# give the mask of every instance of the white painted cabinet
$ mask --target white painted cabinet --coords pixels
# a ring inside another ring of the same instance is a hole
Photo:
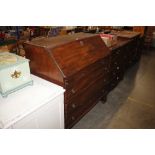
[[[0,97],[0,128],[4,128],[23,129],[57,129],[64,128],[64,89],[61,87],[52,83],[37,77],[31,74],[34,84],[33,86],[28,86],[18,91],[11,94],[6,98],[4,98]]]

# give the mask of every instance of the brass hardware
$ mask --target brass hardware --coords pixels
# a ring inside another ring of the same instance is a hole
[[[82,72],[80,76],[79,74],[79,78],[83,78],[85,76],[85,72]]]
[[[75,120],[75,117],[73,116],[70,118],[73,120]]]
[[[109,69],[106,67],[103,69],[106,71]]]
[[[84,44],[84,42],[82,41],[80,41],[80,45],[83,46]]]
[[[15,79],[19,78],[21,75],[21,71],[16,71],[16,69],[12,75],[11,73],[11,77]]]
[[[74,95],[75,91],[73,88],[71,91]]]
[[[75,108],[77,106],[74,104],[72,104],[72,108]]]

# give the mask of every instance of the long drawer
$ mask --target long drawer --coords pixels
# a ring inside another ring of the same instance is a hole
[[[115,59],[119,57],[120,57],[121,53],[122,53],[121,48],[117,48],[119,49],[112,50],[111,53],[111,57]]]
[[[125,63],[123,59],[113,59],[111,62],[110,66],[110,70],[117,69],[115,70],[120,70],[124,69],[124,65]]]
[[[70,79],[68,81],[69,85],[68,83],[68,88],[66,89],[65,96],[65,101],[68,101],[69,100],[81,92],[85,91],[96,79],[101,78],[105,85],[108,81],[109,75],[109,67],[108,65],[110,64],[106,64],[109,62],[106,62],[104,66],[103,64],[98,67],[98,63],[93,66],[91,67],[93,68],[89,68],[82,71],[81,72]]]
[[[126,46],[121,46],[123,47],[120,47],[111,51],[111,57],[112,61],[118,59],[123,59],[124,55],[126,54],[125,47]]]
[[[105,84],[107,83],[109,78],[108,74],[103,74],[102,72],[104,71],[100,70],[99,70],[90,75],[88,75],[88,78],[84,78],[80,80],[82,81],[76,81],[76,83],[74,83],[73,87],[67,90],[66,89],[65,96],[65,101],[71,100],[72,98],[82,92],[83,92],[88,89],[89,86],[93,84],[91,83],[94,83],[94,79],[101,78],[104,85]]]
[[[80,80],[85,77],[87,77],[87,75],[92,73],[96,70],[101,68],[102,69],[106,71],[108,69],[110,61],[110,56],[108,56],[104,58],[99,60],[96,62],[88,66],[82,70],[78,72],[72,76],[67,78],[64,80],[65,86],[66,89],[72,87],[73,83],[74,83],[79,80]]]

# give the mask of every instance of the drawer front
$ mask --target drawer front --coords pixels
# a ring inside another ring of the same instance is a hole
[[[122,59],[124,57],[125,51],[125,47],[123,46],[121,47],[117,48],[119,49],[112,50],[111,54],[111,58],[112,60],[115,59]]]
[[[65,106],[66,125],[67,127],[71,126],[77,122],[87,111],[89,111],[94,104],[97,103],[102,96],[105,95],[105,91],[104,86],[103,79],[98,79],[98,80],[93,83],[93,84],[89,86],[85,92],[82,92],[75,97],[70,100]]]
[[[110,79],[112,79],[119,75],[120,73],[121,75],[122,76],[123,76],[125,71],[125,65],[123,61],[117,62],[119,61],[115,61],[111,63],[111,70],[110,75]]]
[[[118,49],[113,50],[111,56],[112,58],[116,58],[120,57],[121,53],[122,52],[120,48]]]
[[[77,75],[68,80],[68,86],[65,93],[65,101],[69,100],[76,95],[80,93],[79,92],[85,91],[96,79],[101,78],[105,85],[108,81],[109,75],[109,66],[106,66],[110,64],[106,64],[109,62],[107,62],[104,64],[103,64],[100,62],[98,62],[98,63],[94,65],[96,66],[92,66],[92,68],[86,69],[85,70],[80,72],[79,75]]]
[[[110,82],[109,83],[107,88],[108,92],[110,91],[117,86],[118,83],[123,79],[123,75],[125,75],[121,72],[114,72],[113,75],[113,77],[112,77]]]
[[[30,72],[28,62],[25,62],[19,65],[15,66],[14,66],[10,68],[4,69],[0,71],[0,81],[1,89],[2,93],[4,93],[8,91],[16,88],[25,84],[26,83],[31,81],[30,74]]]
[[[88,76],[80,80],[75,81],[75,82],[72,86],[72,88],[66,90],[65,95],[65,101],[68,101],[69,100],[81,92],[85,91],[90,85],[92,85],[97,78],[102,78],[103,85],[104,83],[105,85],[108,81],[108,76],[109,78],[108,74],[104,74],[103,72],[105,71],[102,70],[98,70],[94,72],[93,71],[93,75],[91,72],[91,75],[86,75]]]
[[[82,70],[78,72],[71,77],[69,77],[64,80],[65,86],[65,88],[69,88],[73,86],[71,85],[76,81],[83,79],[85,76],[86,78],[88,74],[91,74],[95,71],[99,69],[103,69],[104,72],[104,70],[106,71],[108,70],[110,62],[110,56],[107,56],[109,57],[105,57],[104,59],[99,60],[96,62],[88,66]]]
[[[113,70],[124,70],[124,61],[122,60],[113,60],[112,62],[111,60],[110,69]]]

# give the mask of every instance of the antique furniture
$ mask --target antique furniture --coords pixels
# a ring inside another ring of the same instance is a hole
[[[110,51],[109,49],[102,40],[99,35],[90,34],[86,33],[79,33],[72,35],[67,35],[49,38],[37,38],[31,41],[24,43],[24,47],[26,52],[26,57],[30,59],[30,67],[33,74],[37,75],[62,86],[66,89],[65,96],[65,127],[70,128],[101,99],[105,99],[108,92],[107,91],[109,75],[110,59]]]
[[[32,129],[37,128],[41,129],[41,128],[45,129],[45,128],[49,129],[56,128],[54,129],[64,128],[64,89],[61,87],[45,80],[40,78],[33,75],[31,75],[34,82],[34,85],[31,87],[26,87],[14,93],[9,95],[7,98],[2,98],[0,95],[0,128],[3,129],[9,128],[12,129]]]
[[[127,69],[137,62],[140,58],[141,54],[140,41],[140,33],[136,32],[128,31],[122,31],[117,33],[116,33],[118,37],[117,38],[117,44],[111,47],[110,48],[111,53],[110,74],[108,91],[112,90],[123,78],[124,77],[124,73],[128,70]]]
[[[25,42],[24,46],[26,53],[26,57],[30,59],[30,65],[32,73],[37,75],[62,86],[66,89],[65,96],[65,103],[64,107],[65,111],[65,128],[70,128],[92,108],[100,99],[105,100],[107,95],[123,78],[124,74],[128,68],[137,62],[140,58],[141,53],[140,50],[140,38],[139,40],[140,33],[129,31],[122,31],[116,33],[117,37],[117,42],[115,45],[108,48],[103,41],[99,35],[84,33],[79,33],[72,35],[67,35],[50,38],[37,38],[31,41]]]
[[[31,84],[32,86],[32,80],[30,75],[29,60],[28,60],[24,58],[11,53],[5,52],[1,53],[0,54],[0,93],[5,97],[9,94],[13,92],[26,86]]]

